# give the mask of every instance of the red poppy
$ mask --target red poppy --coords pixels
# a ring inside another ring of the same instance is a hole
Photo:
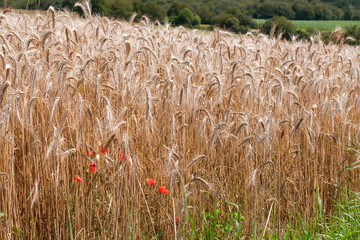
[[[109,149],[108,147],[105,151],[104,148],[104,146],[102,146],[101,149],[101,153],[104,154],[109,151]]]
[[[121,150],[120,153],[120,160],[123,161],[123,150]]]
[[[340,124],[340,118],[337,118],[337,120]]]
[[[92,173],[93,172],[95,172],[96,168],[96,164],[94,163],[92,163],[89,165],[90,169],[89,171]]]
[[[154,185],[155,184],[155,180],[153,179],[146,179],[146,181],[147,181],[149,185]]]
[[[175,222],[178,222],[178,217],[175,217]]]
[[[100,214],[100,212],[98,207],[96,207],[97,213],[99,216]]]
[[[165,193],[164,194],[168,193],[168,190],[163,186],[162,186],[157,190],[161,193]]]
[[[74,179],[76,181],[81,182],[82,180],[80,176],[75,176]]]
[[[88,151],[90,152],[86,152],[86,156],[90,157],[95,153],[92,151]]]

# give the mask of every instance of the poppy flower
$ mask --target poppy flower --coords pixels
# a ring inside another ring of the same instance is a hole
[[[175,217],[175,222],[178,222],[178,217]]]
[[[99,216],[100,214],[100,212],[98,207],[96,207],[97,213]]]
[[[155,184],[155,180],[153,179],[146,179],[146,181],[147,181],[149,185],[154,185]]]
[[[105,151],[104,148],[104,146],[102,146],[101,149],[101,153],[104,154],[109,151],[109,149],[108,147]]]
[[[88,151],[87,153],[86,151],[86,156],[90,157],[95,153],[92,151]]]
[[[161,193],[165,193],[164,194],[168,193],[168,190],[163,186],[162,186],[157,190]]]
[[[82,180],[80,176],[75,176],[74,179],[76,181],[81,182]]]
[[[121,150],[120,153],[120,160],[123,161],[123,150]]]
[[[93,172],[95,172],[96,168],[96,164],[94,163],[92,163],[89,165],[90,169],[89,171],[92,173]]]

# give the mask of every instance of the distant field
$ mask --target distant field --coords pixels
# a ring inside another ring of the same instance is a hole
[[[309,27],[316,29],[323,30],[331,30],[337,28],[335,27],[340,27],[345,28],[346,26],[353,25],[357,24],[360,25],[360,21],[332,21],[314,20],[291,20],[291,21],[295,26],[297,28],[305,28],[305,29]],[[260,24],[261,25],[265,23],[267,21],[264,19],[254,19],[256,23]]]

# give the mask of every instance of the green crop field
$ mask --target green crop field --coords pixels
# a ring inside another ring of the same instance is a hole
[[[339,21],[333,20],[335,21],[323,20],[290,20],[295,26],[297,28],[301,28],[305,29],[310,27],[315,29],[322,30],[331,30],[337,28],[335,27],[340,27],[344,28],[347,26],[356,25],[360,25],[360,21]],[[267,21],[264,19],[254,19],[254,21],[260,25],[264,24]]]

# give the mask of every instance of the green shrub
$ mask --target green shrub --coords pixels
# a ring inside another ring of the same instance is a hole
[[[308,32],[301,29],[297,29],[295,34],[297,34],[295,35],[299,38],[297,39],[307,39],[312,35],[308,33]]]
[[[224,25],[225,25],[226,28],[232,31],[237,32],[238,32],[239,28],[239,21],[236,17],[232,16],[228,18],[227,18]]]
[[[253,19],[249,16],[244,14],[241,14],[237,16],[237,17],[239,21],[239,25],[242,26],[249,28],[256,28],[257,26],[257,25]]]
[[[270,34],[270,32],[273,26],[276,25],[275,34],[276,35],[283,33],[283,37],[289,39],[291,35],[295,33],[296,31],[296,29],[294,25],[284,17],[280,17],[276,16],[266,21],[261,30],[265,33],[268,34]]]
[[[252,17],[241,11],[240,10],[239,8],[235,7],[229,7],[225,12],[227,16],[228,19],[225,20],[225,24],[227,28],[233,30],[231,31],[240,32],[238,31],[244,32],[240,30],[242,29],[246,29],[247,32],[248,28],[256,28],[256,24],[252,18]],[[232,15],[232,16],[237,18],[238,22],[238,27],[230,26],[231,25],[230,22],[235,20],[229,20],[233,18],[232,17],[228,15]],[[230,21],[229,24],[226,24],[227,21]]]
[[[353,45],[360,45],[360,25],[353,25],[345,28],[345,35],[346,37],[350,37],[354,39],[355,40],[347,40],[346,43]]]
[[[237,18],[236,16],[229,14],[220,14],[216,19],[216,24],[222,28],[232,31],[236,33],[240,33],[238,32],[244,33],[248,32],[249,28],[251,27],[255,27],[256,23],[252,21],[253,20],[248,18],[248,16],[240,14]]]

